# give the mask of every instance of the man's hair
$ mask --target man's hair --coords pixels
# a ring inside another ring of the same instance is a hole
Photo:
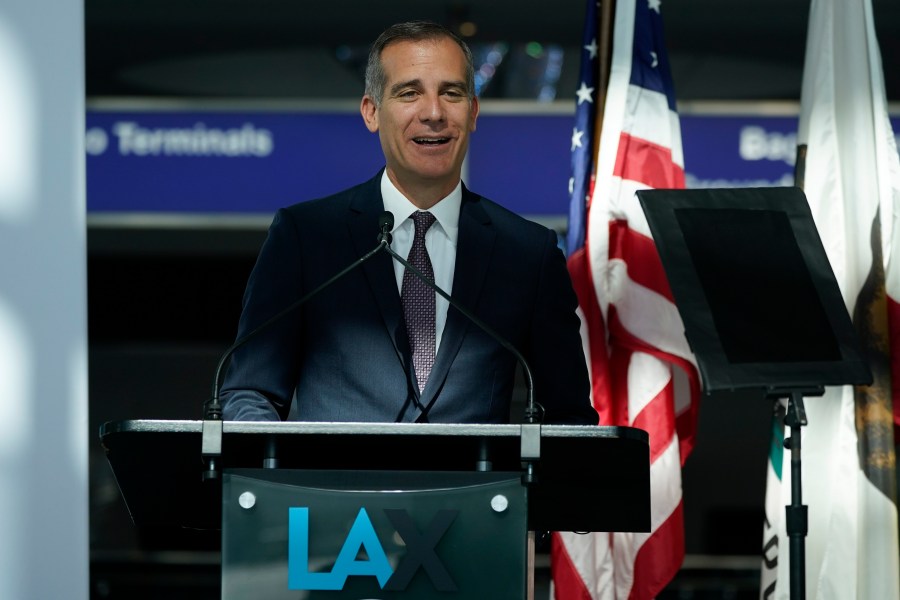
[[[464,55],[466,62],[465,84],[467,93],[471,101],[475,95],[474,72],[474,59],[471,51],[466,43],[449,29],[442,25],[426,21],[412,21],[393,25],[384,31],[373,44],[370,50],[365,75],[365,94],[369,96],[374,100],[376,107],[380,106],[383,99],[386,77],[381,59],[381,55],[385,47],[395,42],[451,39],[460,47]]]

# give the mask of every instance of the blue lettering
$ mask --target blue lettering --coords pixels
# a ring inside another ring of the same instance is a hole
[[[386,555],[365,509],[361,508],[339,553],[332,571],[328,573],[310,573],[308,569],[309,565],[309,509],[305,507],[290,507],[288,527],[288,590],[342,590],[348,576],[353,575],[375,576],[382,588],[393,573]],[[355,560],[361,549],[366,551],[369,560]]]
[[[365,509],[361,508],[336,560],[332,573],[335,577],[340,579],[340,585],[334,589],[342,589],[348,575],[367,575],[376,577],[382,588],[393,573],[385,553]],[[356,561],[360,549],[364,549],[368,556],[368,561]]]

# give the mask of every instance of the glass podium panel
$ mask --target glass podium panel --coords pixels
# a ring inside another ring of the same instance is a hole
[[[264,599],[278,600],[351,599],[355,600],[492,598],[523,600],[528,586],[528,546],[526,490],[518,473],[488,472],[338,471],[271,469],[234,469],[224,471],[222,501],[222,598],[228,600]]]

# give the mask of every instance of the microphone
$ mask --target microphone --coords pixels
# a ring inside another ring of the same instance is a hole
[[[524,416],[525,423],[532,424],[540,422],[541,407],[535,400],[533,378],[531,370],[527,362],[520,352],[507,340],[467,309],[458,303],[431,279],[394,251],[388,244],[384,250],[429,287],[449,302],[452,306],[485,332],[504,348],[513,354],[522,367],[526,381],[527,393],[527,398]],[[386,212],[381,216],[390,215],[391,229],[394,221],[392,213]]]
[[[392,236],[390,232],[393,229],[395,221],[394,216],[390,211],[384,211],[379,217],[378,223],[380,232],[378,238],[379,243],[385,242],[388,246],[392,241]]]
[[[221,454],[222,420],[222,408],[219,397],[226,364],[238,349],[314,297],[350,272],[369,260],[383,249],[390,250],[391,236],[390,232],[394,223],[394,215],[385,210],[379,217],[378,222],[380,232],[377,238],[377,246],[317,287],[234,342],[221,356],[216,367],[211,398],[205,403],[202,436],[202,455],[207,467],[203,474],[203,480],[218,479],[217,459]]]

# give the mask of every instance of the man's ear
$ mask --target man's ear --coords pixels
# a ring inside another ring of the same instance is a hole
[[[366,126],[371,133],[378,131],[377,108],[373,99],[368,95],[364,95],[360,105],[360,111]]]
[[[474,132],[476,129],[476,123],[479,112],[479,101],[477,96],[472,98],[471,113],[472,116],[471,121],[471,126],[470,131]]]

